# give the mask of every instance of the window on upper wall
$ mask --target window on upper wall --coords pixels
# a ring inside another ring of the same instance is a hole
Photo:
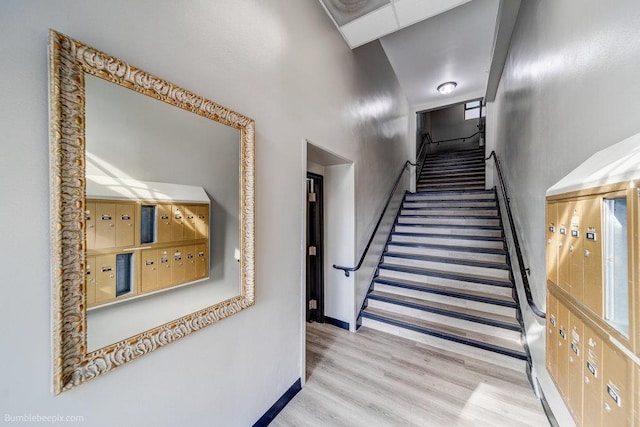
[[[482,117],[485,117],[485,109],[481,107],[481,100],[476,100],[478,101],[473,101],[465,103],[464,114],[464,120],[476,119],[480,117],[480,114],[482,114]]]

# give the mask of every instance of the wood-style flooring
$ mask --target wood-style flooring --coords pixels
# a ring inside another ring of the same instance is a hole
[[[363,327],[355,334],[327,324],[309,323],[307,327],[307,381],[304,387],[272,422],[271,426],[343,426],[347,427],[366,426],[509,426],[549,426],[547,419],[527,380],[525,373],[503,368],[497,365]]]

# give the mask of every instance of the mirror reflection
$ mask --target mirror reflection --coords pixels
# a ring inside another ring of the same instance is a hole
[[[85,73],[86,185],[85,228],[86,234],[87,350],[91,352],[240,294],[240,130],[200,116]]]

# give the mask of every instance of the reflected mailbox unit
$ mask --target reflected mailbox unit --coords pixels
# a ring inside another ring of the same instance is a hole
[[[85,208],[86,234],[86,283],[87,305],[89,309],[197,282],[209,278],[209,232],[210,202],[202,187],[138,181],[89,176],[87,183],[87,198]]]
[[[639,198],[640,168],[635,179],[633,173],[623,171],[619,174],[627,179],[618,179],[608,166],[615,158],[616,145],[595,155],[546,192],[546,265],[547,288],[546,367],[578,426],[640,426],[640,292],[637,281],[640,270],[639,250],[640,212]],[[604,169],[599,179],[599,166]],[[593,178],[597,181],[590,184],[588,178]],[[627,162],[632,166],[639,162]],[[640,138],[635,142],[640,146]]]

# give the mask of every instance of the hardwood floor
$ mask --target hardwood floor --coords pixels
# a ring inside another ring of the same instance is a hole
[[[349,426],[510,426],[549,426],[548,421],[528,382],[525,373],[503,368],[497,365],[363,327],[355,334],[327,324],[309,323],[307,327],[307,381],[305,386],[272,422],[271,426]]]

